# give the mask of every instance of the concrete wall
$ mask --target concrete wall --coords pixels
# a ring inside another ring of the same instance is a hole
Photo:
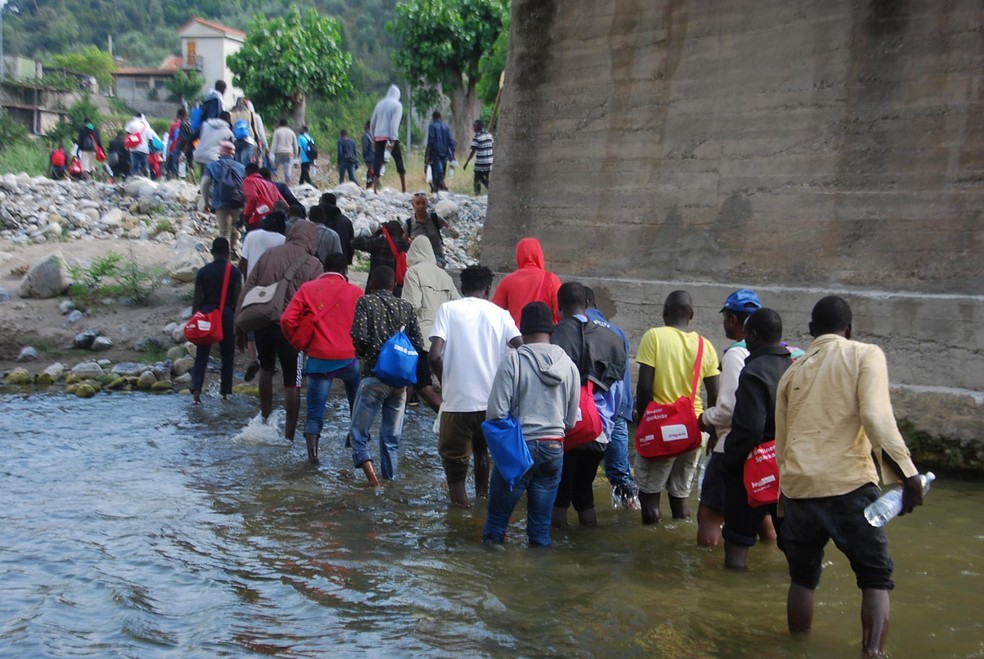
[[[833,291],[847,295],[855,310],[857,334],[886,348],[896,389],[897,412],[929,431],[984,439],[982,362],[984,307],[984,40],[980,39],[984,18],[978,2],[917,0],[829,1],[591,0],[513,0],[512,34],[482,259],[502,272],[512,269],[514,243],[525,234],[542,239],[551,269],[603,289],[609,309],[637,343],[644,329],[659,322],[661,301],[671,289],[687,288],[698,302],[697,328],[723,344],[717,311],[728,292],[744,285],[759,289],[765,303],[780,310],[793,339],[804,346],[807,317],[815,300]]]

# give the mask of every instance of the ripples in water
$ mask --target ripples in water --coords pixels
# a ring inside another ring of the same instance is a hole
[[[793,641],[785,631],[786,564],[773,547],[755,547],[748,575],[721,570],[721,551],[697,550],[693,523],[672,521],[660,528],[642,527],[635,512],[610,510],[602,476],[595,484],[601,530],[573,530],[557,537],[553,551],[526,551],[522,512],[517,510],[506,551],[487,551],[479,542],[485,509],[448,509],[430,413],[410,410],[403,435],[400,480],[374,492],[354,469],[344,442],[348,412],[340,397],[333,398],[322,440],[322,465],[308,466],[302,440],[291,446],[275,429],[256,420],[254,400],[237,398],[227,404],[210,397],[202,408],[191,408],[184,397],[113,394],[84,401],[62,396],[0,397],[4,513],[0,533],[4,596],[0,600],[0,651],[10,655],[239,656],[245,654],[300,656],[361,654],[494,655],[559,655],[832,657],[857,654],[859,597],[849,567],[837,551],[829,551],[813,634],[807,642]],[[890,534],[898,581],[889,647],[901,656],[928,655],[970,656],[984,652],[984,626],[976,612],[984,564],[980,553],[982,491],[977,485],[936,483],[924,509],[893,524]]]

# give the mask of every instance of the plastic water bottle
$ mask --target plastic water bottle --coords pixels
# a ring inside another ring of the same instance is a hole
[[[889,491],[867,507],[864,511],[865,518],[873,527],[882,527],[902,512],[902,488],[898,487]],[[929,491],[931,483],[935,480],[935,476],[931,471],[919,476],[924,496]]]

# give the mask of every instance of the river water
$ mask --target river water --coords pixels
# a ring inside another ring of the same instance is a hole
[[[0,653],[7,656],[107,656],[378,655],[481,656],[485,655],[842,657],[859,655],[859,595],[847,562],[837,550],[828,551],[813,633],[808,639],[791,639],[785,629],[786,564],[774,546],[755,547],[746,575],[723,571],[721,551],[698,550],[691,521],[643,528],[636,512],[611,510],[603,477],[596,482],[601,529],[557,535],[553,551],[529,551],[523,545],[523,514],[516,514],[506,551],[488,551],[479,543],[485,507],[470,512],[447,508],[431,415],[410,410],[403,437],[400,480],[376,492],[363,485],[343,444],[347,411],[335,397],[323,437],[321,468],[307,466],[302,439],[293,445],[245,426],[255,411],[253,398],[224,403],[208,397],[204,408],[190,408],[188,397],[115,394],[84,400],[66,396],[0,394],[0,479],[2,483]],[[896,657],[984,657],[984,487],[943,480],[935,483],[924,508],[888,526],[897,580],[888,652]]]

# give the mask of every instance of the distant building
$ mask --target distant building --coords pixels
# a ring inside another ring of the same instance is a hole
[[[236,97],[243,95],[242,91],[232,87],[233,74],[227,65],[227,58],[241,49],[247,33],[236,29],[196,17],[184,24],[178,31],[181,41],[181,50],[182,68],[197,70],[205,79],[204,93],[211,89],[217,80],[224,80],[228,86],[225,97],[226,106],[232,105]]]
[[[44,68],[40,61],[6,54],[3,58],[3,70],[7,76],[0,83],[0,107],[11,117],[35,135],[45,133],[56,127],[59,123],[68,119],[67,110],[87,92],[98,93],[98,86],[92,76],[60,68]]]
[[[203,77],[205,82],[201,90],[202,96],[220,79],[226,81],[228,86],[225,97],[227,107],[231,105],[236,97],[242,95],[241,91],[232,87],[232,74],[227,65],[227,58],[241,48],[246,36],[245,32],[197,17],[191,19],[177,30],[181,43],[181,54],[168,56],[157,68],[120,68],[114,74],[114,94],[134,109],[149,115],[170,117],[173,113],[174,105],[165,82],[180,70],[194,71]]]

